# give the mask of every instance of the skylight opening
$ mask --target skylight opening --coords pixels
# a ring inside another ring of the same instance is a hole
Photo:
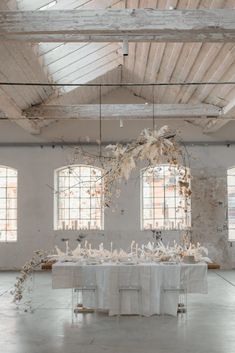
[[[45,5],[39,8],[38,10],[43,11],[41,10],[46,10],[52,7],[57,4],[57,0],[54,0]]]

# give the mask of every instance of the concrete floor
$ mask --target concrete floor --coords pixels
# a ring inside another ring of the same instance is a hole
[[[130,317],[121,317],[120,322],[115,318],[100,314],[96,316],[92,314],[81,315],[75,325],[71,325],[71,313],[70,306],[71,294],[70,290],[51,290],[51,273],[37,273],[35,277],[33,300],[35,310],[34,313],[26,313],[18,312],[12,303],[8,290],[14,284],[16,273],[8,272],[0,272],[0,353],[98,353],[102,352],[117,353],[229,353],[235,353],[235,271],[221,271],[217,272],[209,271],[208,279],[209,289],[209,295],[190,295],[188,299],[188,318],[160,317],[156,316],[148,318]]]

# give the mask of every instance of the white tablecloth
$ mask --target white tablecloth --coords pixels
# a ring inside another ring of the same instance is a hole
[[[96,302],[93,295],[86,292],[83,299],[83,304],[89,306],[98,306],[99,309],[108,310],[110,315],[118,314],[121,309],[121,314],[135,314],[139,313],[140,300],[139,295],[141,295],[141,314],[147,316],[163,313],[162,300],[164,294],[164,312],[173,315],[177,315],[178,295],[177,291],[167,293],[164,289],[181,288],[186,288],[188,293],[207,293],[207,265],[203,263],[195,264],[176,264],[152,263],[132,265],[115,264],[87,265],[81,265],[72,262],[54,263],[52,270],[52,286],[54,289],[59,288],[73,288],[93,285],[97,287],[97,298]],[[140,294],[136,291],[123,291],[120,305],[120,288],[129,286],[141,288]]]

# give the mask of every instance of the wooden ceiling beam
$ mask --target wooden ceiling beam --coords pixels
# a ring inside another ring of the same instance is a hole
[[[126,38],[130,41],[137,41],[144,42],[148,41],[165,42],[235,42],[235,9],[229,9],[164,10],[148,9],[102,9],[82,10],[27,11],[8,11],[0,12],[0,40],[17,40],[35,42],[119,42]]]
[[[217,131],[230,121],[235,119],[235,99],[234,99],[225,106],[221,111],[221,115],[220,119],[212,120],[209,122],[208,123],[204,129],[204,133],[212,133]]]
[[[207,104],[197,104],[193,105],[187,104],[155,104],[153,109],[153,104],[100,104],[82,104],[78,105],[40,105],[32,107],[24,111],[25,116],[33,118],[48,119],[91,119],[99,119],[100,115],[100,106],[102,119],[110,120],[123,118],[132,120],[146,118],[153,118],[153,111],[156,118],[174,118],[181,119],[190,118],[195,119],[195,117],[202,118],[220,116],[221,109],[215,106]]]
[[[0,89],[0,109],[3,114],[4,112],[4,117],[7,117],[8,119],[13,121],[24,129],[28,132],[32,134],[40,134],[40,127],[33,121],[31,121],[24,116],[23,116],[22,112],[17,106],[12,99],[11,99],[6,95],[4,91]]]

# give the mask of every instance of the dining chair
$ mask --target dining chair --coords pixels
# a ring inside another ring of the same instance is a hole
[[[87,314],[88,310],[84,310],[84,311],[81,310],[82,306],[82,301],[84,292],[89,293],[89,292],[93,293],[94,303],[94,308],[89,309],[89,312],[96,312],[98,308],[98,290],[97,286],[93,285],[85,285],[87,286],[82,286],[74,288],[72,288],[72,323],[74,320],[74,315],[76,319],[78,314],[83,312]]]
[[[119,289],[119,297],[118,314],[119,318],[122,312],[122,307],[123,293],[126,292],[137,292],[138,294],[138,306],[139,310],[138,315],[141,316],[142,316],[142,289],[140,286],[136,285],[132,285],[128,286],[119,286],[118,291]]]
[[[187,314],[187,288],[185,287],[163,287],[161,291],[161,314],[165,315],[167,311],[166,306],[166,295],[171,293],[174,294],[174,293],[178,295],[178,299],[177,314],[182,316],[185,314]]]

